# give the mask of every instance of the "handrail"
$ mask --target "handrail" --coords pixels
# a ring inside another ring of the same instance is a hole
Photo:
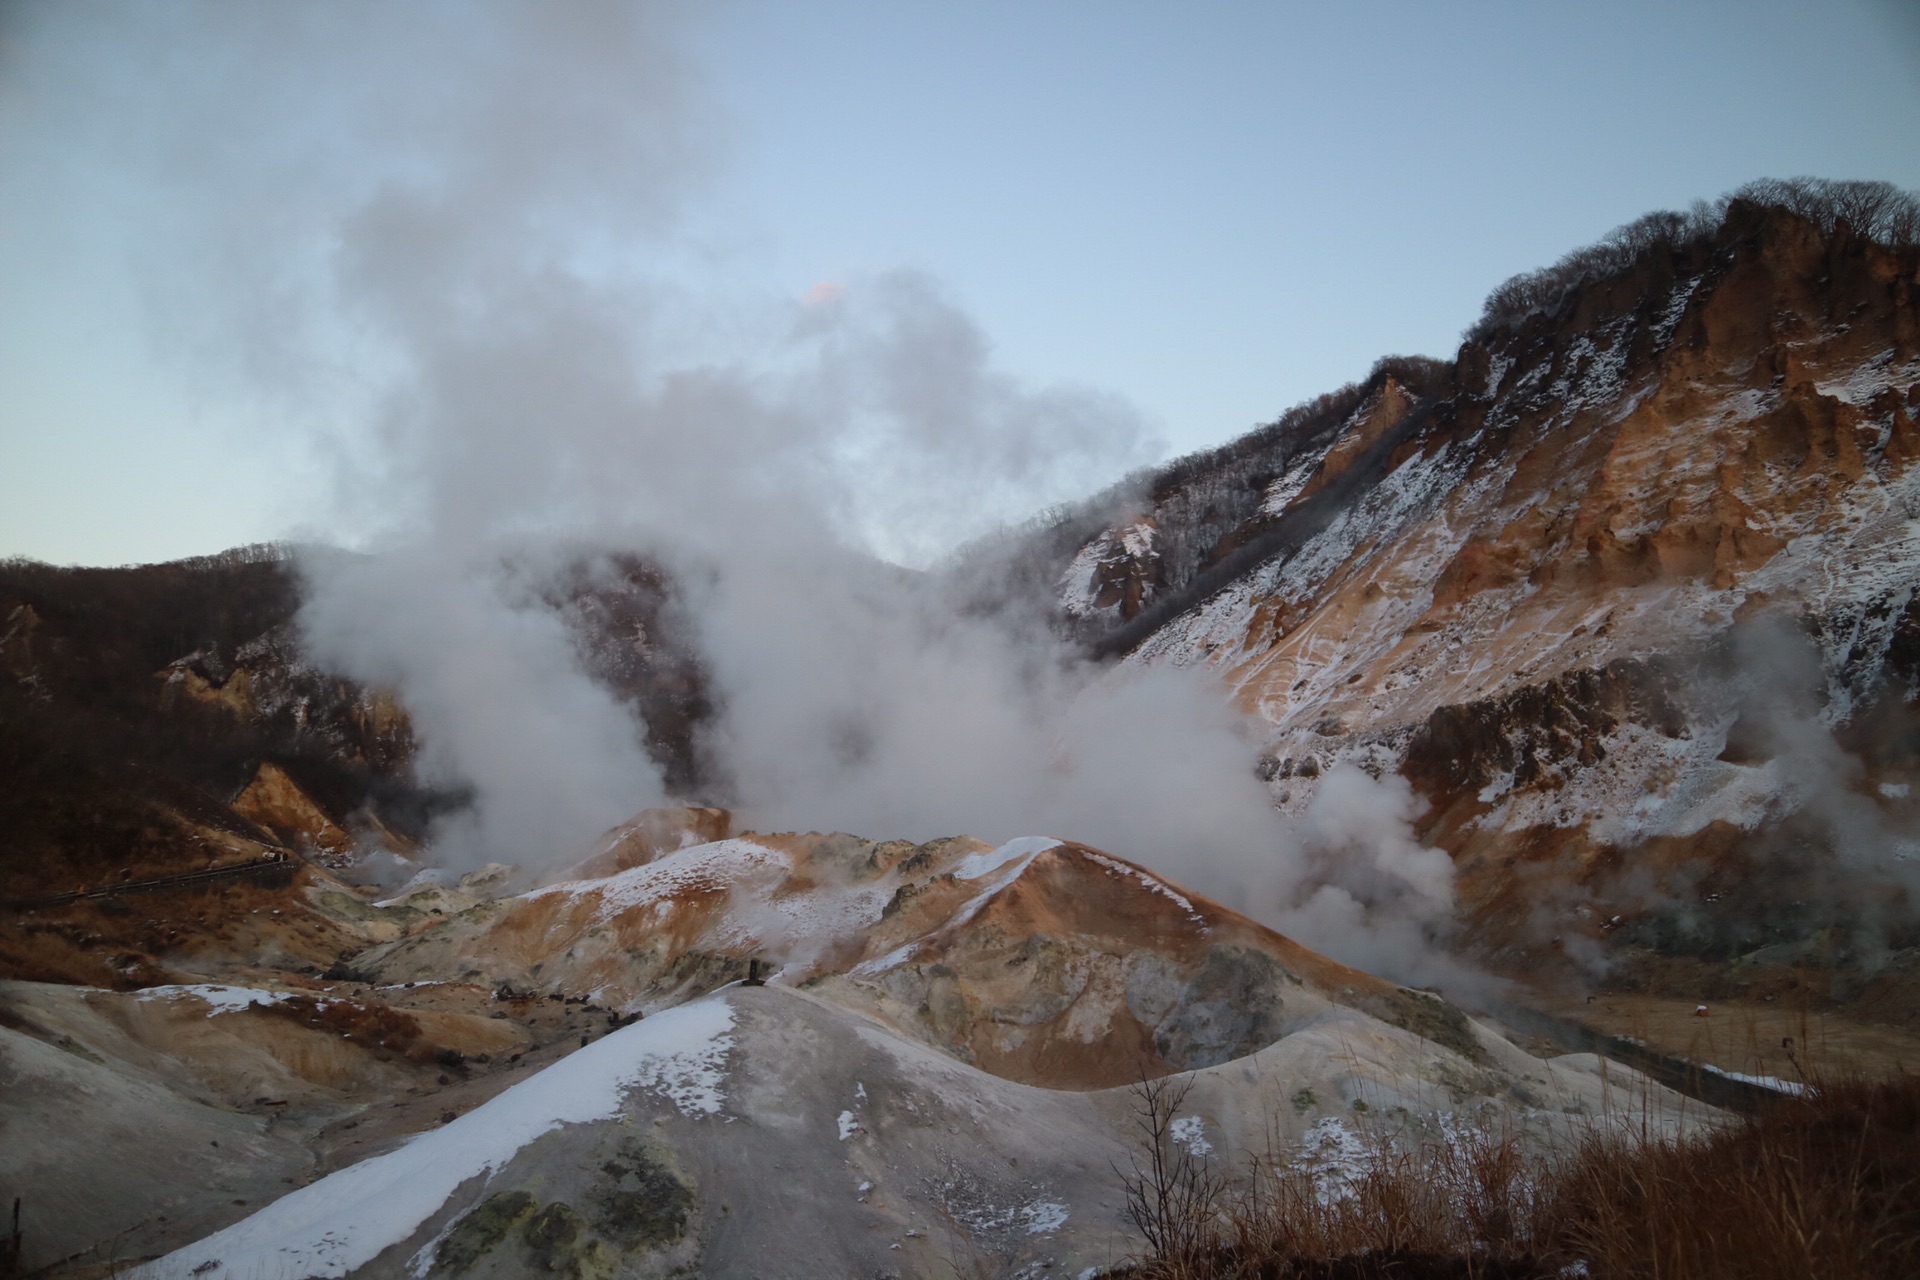
[[[135,893],[151,892],[227,878],[236,878],[272,869],[290,871],[298,869],[301,861],[295,853],[287,852],[235,864],[92,888],[82,888],[59,894],[30,899],[9,900],[3,905],[14,910],[27,910],[40,907],[64,905],[83,900],[97,900]]]

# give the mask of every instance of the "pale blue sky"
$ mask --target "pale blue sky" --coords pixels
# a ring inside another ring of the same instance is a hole
[[[592,254],[718,300],[700,350],[723,351],[735,302],[917,269],[979,325],[1001,370],[1033,386],[1063,383],[1124,397],[1175,453],[1218,442],[1359,374],[1388,351],[1449,355],[1489,289],[1653,207],[1679,207],[1763,175],[1874,178],[1920,188],[1920,5],[1864,0],[1550,4],[957,3],[737,0],[679,10],[670,38],[690,71],[692,178],[675,170],[675,214],[629,244],[596,242]],[[310,215],[302,158],[354,134],[315,106],[329,92],[274,97],[316,65],[297,39],[267,39],[247,62],[258,83],[226,90],[233,68],[196,76],[201,50],[220,42],[237,7],[143,5],[139,38],[79,5],[0,6],[0,553],[93,564],[160,559],[291,534],[351,539],[356,532],[330,494],[329,435],[274,380],[327,379],[326,414],[354,412],[339,388],[377,380],[381,355],[348,335],[276,335],[255,359],[251,333],[201,324],[195,212],[252,199],[261,255],[223,243],[241,269],[287,250],[271,234]],[[339,145],[313,172],[350,187],[358,155]],[[404,46],[385,62],[348,61],[370,76],[405,74]],[[249,101],[307,103],[300,112],[250,111]],[[449,10],[484,28],[487,5]]]

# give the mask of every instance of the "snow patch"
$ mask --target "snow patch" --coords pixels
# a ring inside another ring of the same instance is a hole
[[[952,873],[958,879],[970,881],[980,879],[1017,860],[1023,860],[1021,870],[1036,855],[1059,845],[1059,840],[1043,837],[1019,837],[991,851],[967,855],[956,864]]]
[[[1595,330],[1593,334],[1581,334],[1568,345],[1563,373],[1548,387],[1548,395],[1560,405],[1556,418],[1569,422],[1579,410],[1616,401],[1624,387],[1624,375],[1630,343],[1627,336],[1634,320],[1629,316]]]
[[[593,1122],[617,1115],[627,1091],[643,1087],[669,1098],[683,1114],[696,1116],[720,1110],[725,1056],[732,1046],[733,1011],[723,999],[710,998],[665,1011],[584,1047],[442,1128],[420,1134],[392,1152],[360,1162],[291,1193],[231,1227],[159,1259],[133,1273],[147,1280],[207,1276],[249,1280],[274,1280],[278,1277],[341,1277],[367,1264],[384,1250],[410,1237],[467,1180],[499,1170],[527,1144],[562,1125]],[[431,1245],[412,1261],[413,1275],[424,1276],[433,1264]]]
[[[1515,358],[1503,353],[1491,353],[1489,357],[1489,367],[1483,397],[1490,400],[1496,399],[1501,385],[1506,375],[1515,362]]]
[[[1057,598],[1060,609],[1067,616],[1073,618],[1085,617],[1095,611],[1094,575],[1103,557],[1102,552],[1107,540],[1104,535],[1081,547],[1063,573],[1058,587]]]
[[[1791,1096],[1807,1097],[1812,1089],[1806,1084],[1766,1075],[1757,1075],[1725,1070],[1711,1064],[1701,1064],[1703,1070],[1724,1078],[1760,1087]]]
[[[198,999],[209,1006],[208,1017],[244,1010],[255,1005],[268,1006],[282,1003],[298,994],[257,988],[205,984],[160,986],[141,990],[136,997],[140,1002],[175,1001],[184,998]],[[330,1002],[319,1000],[322,1005]]]
[[[1303,1136],[1293,1167],[1311,1177],[1317,1202],[1324,1207],[1342,1203],[1354,1196],[1369,1167],[1367,1150],[1359,1135],[1339,1116],[1327,1116],[1310,1127]]]
[[[1717,759],[1725,735],[1701,728],[1688,737],[1670,738],[1655,729],[1629,723],[1602,737],[1605,768],[1549,769],[1549,775],[1530,788],[1499,793],[1491,786],[1481,793],[1483,800],[1500,796],[1500,803],[1474,822],[1480,829],[1516,831],[1532,827],[1589,827],[1598,841],[1625,846],[1660,836],[1690,836],[1719,821],[1748,831],[1797,807],[1805,798],[1787,763],[1773,760],[1756,768]]]
[[[989,851],[969,854],[957,862],[950,873],[958,880],[975,881],[995,877],[949,921],[945,928],[953,929],[965,926],[994,895],[1014,882],[1038,855],[1060,845],[1058,840],[1046,837],[1019,837]],[[872,977],[895,969],[909,962],[924,939],[915,939],[882,956],[861,962],[849,971],[849,977]],[[877,920],[883,905],[876,908],[873,919]],[[875,889],[876,902],[884,895]]]
[[[853,967],[849,972],[849,977],[868,977],[891,971],[907,963],[922,941],[917,939],[899,947],[883,956],[865,961]]]
[[[1696,276],[1675,285],[1665,309],[1655,320],[1652,327],[1654,349],[1664,349],[1670,340],[1692,297],[1703,277]]]
[[[1365,573],[1376,551],[1392,548],[1420,520],[1429,516],[1465,479],[1470,452],[1444,443],[1432,452],[1408,458],[1353,506],[1343,508],[1293,555],[1278,555],[1150,635],[1124,662],[1141,665],[1163,660],[1180,667],[1206,662],[1224,664],[1244,654],[1250,641],[1249,630],[1259,604],[1272,601],[1301,602],[1327,595],[1336,577]],[[1438,548],[1435,552],[1450,560],[1455,548]],[[1465,534],[1449,534],[1455,543]]]
[[[1213,1147],[1206,1137],[1204,1120],[1199,1117],[1180,1117],[1173,1120],[1170,1127],[1171,1139],[1193,1158],[1202,1158],[1212,1153]]]
[[[603,879],[559,883],[520,895],[527,901],[553,896],[599,896],[598,919],[604,920],[627,911],[703,891],[724,892],[754,871],[769,868],[785,869],[787,861],[778,851],[748,839],[732,839],[679,849],[652,861]]]
[[[1279,477],[1269,484],[1263,494],[1259,510],[1262,515],[1277,516],[1283,513],[1306,486],[1323,457],[1322,453],[1316,452],[1298,460]]]
[[[1062,612],[1070,618],[1085,618],[1098,610],[1094,585],[1098,569],[1122,559],[1140,560],[1155,556],[1155,527],[1143,521],[1136,521],[1126,525],[1107,529],[1082,546],[1062,574],[1057,587],[1057,601]]]
[[[1137,558],[1153,553],[1156,532],[1152,526],[1144,523],[1133,523],[1119,530],[1119,549],[1129,557]]]
[[[1042,837],[1020,837],[988,853],[969,855],[958,864],[953,873],[957,879],[976,880],[999,873],[984,889],[966,904],[944,928],[951,931],[965,927],[990,899],[1016,881],[1039,854],[1060,845],[1058,840]]]

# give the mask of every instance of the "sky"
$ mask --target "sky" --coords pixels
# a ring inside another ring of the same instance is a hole
[[[399,357],[339,277],[340,255],[392,185],[434,172],[467,129],[525,142],[493,176],[558,195],[513,206],[516,225],[561,247],[541,261],[647,335],[646,377],[721,366],[760,386],[807,358],[787,332],[849,299],[892,298],[889,325],[931,316],[988,371],[998,405],[1073,404],[1083,431],[1111,430],[1114,448],[1071,451],[1072,466],[1001,487],[985,467],[966,474],[966,510],[987,521],[1095,490],[1127,467],[1220,442],[1363,373],[1383,353],[1451,354],[1491,288],[1655,207],[1682,207],[1760,176],[1866,177],[1920,189],[1920,8],[1900,0],[1548,4],[969,3],[746,0],[617,7],[600,44],[555,42],[553,57],[503,59],[506,5],[419,5],[400,28],[368,6],[213,3],[87,5],[0,0],[0,553],[67,563],[144,563],[279,537],[358,544],[382,521],[383,414]],[[869,498],[892,474],[843,439],[838,462],[866,474]],[[864,529],[875,548],[909,561],[931,548]],[[848,413],[909,412],[885,397],[849,400]],[[969,532],[949,520],[930,539]]]

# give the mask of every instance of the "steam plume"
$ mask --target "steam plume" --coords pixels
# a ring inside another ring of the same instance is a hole
[[[662,5],[462,6],[111,10],[43,22],[37,38],[128,51],[91,69],[129,109],[105,148],[164,173],[173,198],[140,255],[169,316],[204,316],[221,376],[238,375],[281,418],[313,429],[336,464],[328,524],[353,530],[368,555],[312,557],[301,624],[317,659],[350,676],[396,687],[416,717],[426,771],[472,787],[474,806],[434,833],[448,859],[570,863],[596,834],[665,794],[631,711],[587,676],[565,626],[540,595],[541,576],[580,546],[640,552],[674,569],[720,694],[711,748],[749,821],[895,835],[1056,833],[1102,844],[1350,952],[1369,938],[1392,964],[1411,964],[1451,902],[1446,858],[1411,841],[1409,796],[1361,776],[1329,778],[1309,831],[1291,832],[1273,812],[1236,723],[1205,678],[1166,670],[1101,670],[1079,661],[1016,612],[962,612],[958,583],[918,569],[961,538],[1096,486],[1156,453],[1148,423],[1116,398],[1070,387],[1032,387],[996,368],[987,336],[927,275],[884,271],[796,301],[697,290],[699,251],[675,229],[713,171],[725,128],[679,48],[684,11]]]

